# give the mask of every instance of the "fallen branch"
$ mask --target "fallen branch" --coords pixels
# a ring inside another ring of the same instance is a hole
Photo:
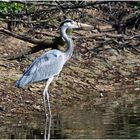
[[[109,39],[110,41],[110,38],[117,38],[115,39],[119,38],[123,38],[125,40],[138,39],[140,38],[140,34],[139,34],[132,36],[128,36],[124,34],[120,34],[106,33],[96,33],[98,34],[94,34],[89,36],[82,36],[77,38],[80,39],[88,39],[86,38],[91,39],[98,39],[96,38],[107,40]],[[81,35],[83,34],[78,34]]]
[[[16,33],[12,32],[11,31],[6,29],[0,28],[0,32],[2,32],[6,34],[21,40],[29,42],[35,44],[42,44],[40,43],[44,42],[44,40],[32,39],[31,37],[23,36],[25,35],[20,35]]]

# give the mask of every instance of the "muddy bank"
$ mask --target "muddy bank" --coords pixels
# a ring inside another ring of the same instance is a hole
[[[127,88],[128,90],[133,87],[137,87],[136,91],[139,89],[140,81],[140,56],[132,53],[126,50],[119,53],[117,51],[110,48],[110,50],[99,53],[98,57],[92,55],[92,52],[84,53],[81,44],[75,41],[75,48],[74,53],[72,57],[68,63],[64,67],[64,68],[59,76],[55,78],[54,82],[50,85],[50,97],[52,109],[56,110],[68,107],[85,102],[92,98],[95,100],[95,104],[99,105],[102,104],[102,100],[110,94],[110,92],[114,92],[115,97],[115,93],[118,89]],[[15,84],[16,80],[20,77],[24,70],[31,62],[35,58],[45,52],[43,51],[35,54],[29,59],[25,59],[21,61],[13,60],[12,61],[2,58],[0,60],[0,76],[1,74],[0,83],[0,97],[1,95],[0,103],[0,112],[5,114],[14,113],[30,112],[31,111],[41,112],[44,110],[43,105],[42,94],[45,84],[44,82],[30,85],[27,86],[23,89],[19,89],[15,88]],[[18,51],[29,45],[24,42],[4,35],[1,38],[0,49],[1,49],[0,53],[2,57],[13,53],[18,53]],[[92,41],[91,44],[92,47]]]

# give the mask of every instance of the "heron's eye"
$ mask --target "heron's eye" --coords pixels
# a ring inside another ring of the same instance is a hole
[[[64,24],[69,27],[70,25],[71,27],[71,22],[68,22]]]

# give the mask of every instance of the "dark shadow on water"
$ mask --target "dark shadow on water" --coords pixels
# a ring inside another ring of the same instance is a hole
[[[52,112],[53,116],[52,117],[52,121],[50,134],[52,139],[71,139],[77,138],[81,139],[106,138],[112,138],[116,139],[123,138],[129,139],[130,138],[140,138],[140,100],[139,96],[140,96],[139,92],[137,92],[135,98],[133,93],[128,94],[124,96],[120,97],[120,100],[117,99],[117,104],[116,100],[108,101],[104,107],[100,108],[87,108],[89,109],[77,107],[67,109],[60,112]],[[12,118],[9,117],[5,123],[0,123],[0,138],[3,139],[44,139],[45,127],[46,121],[45,123],[45,118],[43,114],[18,114]],[[91,106],[92,101],[89,105]]]

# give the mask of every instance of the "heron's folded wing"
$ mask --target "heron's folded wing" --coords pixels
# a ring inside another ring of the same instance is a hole
[[[63,55],[59,53],[59,54],[50,53],[50,54],[45,55],[42,57],[40,59],[37,63],[36,65],[35,63],[32,71],[31,69],[31,73],[33,74],[33,77],[32,82],[37,81],[44,80],[56,75],[59,74],[62,69],[63,65],[64,65],[63,56]]]

